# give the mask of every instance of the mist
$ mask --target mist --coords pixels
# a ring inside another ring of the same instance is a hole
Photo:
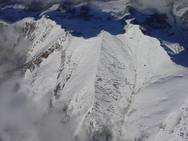
[[[23,140],[32,133],[33,135],[34,133],[33,127],[34,129],[33,123],[37,115],[32,113],[35,113],[35,109],[31,102],[27,97],[25,93],[29,94],[30,92],[29,88],[25,85],[22,79],[23,74],[22,70],[17,69],[20,65],[24,64],[26,57],[26,53],[29,46],[29,42],[25,39],[23,34],[21,28],[11,25],[7,25],[2,22],[0,29],[1,32],[0,37],[0,50],[1,48],[0,57],[0,139],[3,141],[19,141]]]
[[[31,42],[26,38],[22,28],[16,25],[1,23],[0,26],[0,51],[1,49],[0,56],[0,141],[72,141],[73,125],[73,121],[71,120],[65,124],[61,121],[64,117],[64,114],[58,111],[52,110],[46,113],[42,112],[36,105],[37,105],[32,99],[32,90],[29,83],[24,80],[24,76],[25,72],[21,67],[26,61],[28,51],[31,46]]]

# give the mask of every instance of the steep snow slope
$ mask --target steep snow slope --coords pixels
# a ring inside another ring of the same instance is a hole
[[[0,88],[2,91],[3,99],[0,103],[0,112],[5,111],[14,105],[16,110],[10,110],[0,118],[0,140],[7,141],[49,141],[161,141],[186,141],[188,136],[187,113],[187,93],[188,69],[178,65],[173,62],[165,49],[168,48],[172,54],[178,54],[187,49],[175,39],[173,43],[169,40],[163,42],[163,37],[157,39],[158,36],[151,37],[146,35],[143,25],[135,25],[130,20],[122,21],[113,20],[108,14],[109,12],[121,19],[127,14],[126,7],[120,5],[126,5],[127,1],[121,0],[117,1],[104,2],[94,3],[94,4],[101,7],[105,12],[99,13],[99,17],[91,14],[92,22],[97,20],[100,25],[94,26],[88,18],[76,15],[72,14],[67,17],[57,13],[58,5],[54,6],[40,14],[37,20],[30,18],[26,18],[13,24],[1,23],[0,28],[5,27],[14,27],[16,32],[7,30],[7,36],[0,37],[2,54],[1,52],[0,71]],[[66,28],[59,24],[63,22],[62,18],[67,18],[69,26],[72,21],[83,22],[82,26],[75,28],[80,31],[92,28],[91,31],[97,30],[97,34],[88,38],[80,37],[68,32]],[[186,8],[181,5],[178,9],[178,2],[174,9],[177,17],[183,18],[186,14]],[[125,31],[120,28],[127,22],[127,24],[124,28],[126,32],[118,32],[114,35],[110,34],[110,30],[115,30]],[[5,44],[8,51],[4,53],[4,41],[9,43]],[[15,97],[12,105],[10,96]],[[13,92],[5,91],[10,88]],[[11,50],[9,56],[5,54]],[[86,22],[89,26],[84,28]],[[7,63],[2,63],[8,58]],[[11,118],[15,115],[15,121]],[[8,97],[4,96],[9,92]],[[167,37],[172,38],[172,34]],[[26,118],[21,117],[26,114]],[[165,29],[164,32],[170,32]],[[10,103],[5,99],[9,99]]]
[[[64,134],[59,138],[52,138],[52,140],[62,140],[62,138],[69,140],[103,141],[146,140],[169,140],[180,133],[180,128],[186,127],[186,118],[182,119],[187,115],[181,114],[178,110],[186,98],[186,83],[188,79],[186,69],[173,63],[164,49],[160,46],[160,42],[156,39],[143,34],[138,25],[129,24],[125,27],[126,33],[115,36],[103,31],[97,36],[87,39],[80,37],[75,37],[65,31],[58,25],[54,22],[44,17],[36,21],[28,18],[16,24],[19,26],[24,27],[24,31],[27,37],[32,43],[27,54],[27,59],[23,67],[25,70],[25,75],[24,80],[31,90],[29,96],[35,104],[39,111],[47,117],[53,114],[58,114],[61,122],[57,123],[66,126],[71,123],[71,128],[63,129],[62,132],[69,132],[69,135]],[[65,137],[70,135],[72,139]],[[43,140],[39,136],[37,140]],[[182,133],[185,137],[186,131]],[[180,141],[181,136],[177,136]],[[178,92],[182,95],[177,96]],[[165,120],[169,116],[170,119]],[[61,129],[57,127],[61,133]],[[42,134],[44,129],[41,129]],[[175,114],[170,113],[175,112]]]
[[[124,127],[125,130],[124,133],[127,134],[127,139],[131,138],[135,138],[142,140],[152,140],[161,141],[166,140],[171,141],[187,140],[187,131],[186,118],[187,114],[186,111],[187,107],[186,103],[187,99],[187,89],[186,91],[187,83],[187,72],[183,72],[167,77],[163,78],[156,82],[148,86],[143,89],[136,95],[133,103],[131,108],[128,113],[127,122]]]

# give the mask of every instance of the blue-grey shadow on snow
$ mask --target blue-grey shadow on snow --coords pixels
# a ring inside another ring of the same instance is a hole
[[[121,34],[125,32],[124,29],[124,25],[123,20],[118,20],[111,16],[111,14],[103,12],[99,10],[91,9],[85,6],[81,7],[79,7],[70,9],[63,13],[59,11],[54,11],[47,13],[48,17],[53,20],[57,22],[56,23],[62,26],[66,31],[70,31],[74,36],[80,36],[86,38],[94,37],[98,35],[103,30],[108,32],[113,35]]]
[[[108,13],[93,9],[89,8],[86,6],[81,6],[83,7],[78,7],[65,10],[67,11],[56,10],[48,12],[47,12],[43,15],[54,21],[59,25],[60,25],[66,30],[64,31],[69,31],[72,35],[87,38],[89,38],[97,36],[100,32],[104,30],[104,31],[108,32],[113,35],[121,34],[125,32],[124,28],[125,22],[122,21],[124,20],[118,20],[112,16]],[[7,9],[1,9],[0,12],[0,20],[3,20],[10,23],[13,23],[27,17],[32,17],[36,19],[42,18],[41,17],[40,12],[21,9],[9,8],[5,8]]]
[[[164,15],[154,14],[150,15],[146,15],[132,8],[130,8],[130,15],[125,18],[130,19],[135,19],[131,21],[133,22],[131,23],[140,25],[142,32],[146,35],[157,38],[161,42],[161,46],[163,46],[167,51],[172,60],[173,61],[177,64],[181,65],[185,67],[188,67],[188,30],[183,30],[182,27],[172,27],[167,21],[167,17]],[[163,42],[165,42],[164,41],[172,43],[177,43],[185,49],[181,52],[177,54],[172,54],[167,48]]]
[[[39,12],[28,10],[22,9],[10,8],[12,7],[8,8],[0,9],[0,20],[10,23],[13,23],[23,19],[27,17],[32,17],[36,19],[40,16],[38,16],[39,14]]]

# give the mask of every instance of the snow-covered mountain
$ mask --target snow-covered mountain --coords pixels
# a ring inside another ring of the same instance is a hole
[[[187,7],[183,4],[177,1],[173,6],[174,14],[162,12],[153,13],[153,10],[146,8],[151,3],[140,1],[144,8],[138,7],[128,7],[128,1],[122,0],[117,1],[93,2],[88,6],[84,4],[74,5],[63,5],[56,4],[47,9],[38,11],[27,10],[23,5],[2,5],[0,12],[0,17],[1,21],[0,26],[1,33],[0,38],[0,91],[0,140],[5,141],[188,141],[188,68],[187,37],[188,33],[185,26],[187,22]],[[174,22],[177,18],[179,22]]]

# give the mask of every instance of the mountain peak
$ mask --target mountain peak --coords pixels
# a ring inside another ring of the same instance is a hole
[[[187,99],[188,66],[187,37],[188,33],[186,29],[187,15],[187,10],[186,3],[184,4],[173,1],[150,1],[146,0],[134,1],[121,0],[99,1],[59,1],[21,1],[5,1],[1,2],[0,17],[1,20],[0,25],[0,92],[0,140],[5,141],[107,141],[186,141],[188,132],[187,129],[188,112]],[[34,9],[31,7],[37,4],[43,4]]]

